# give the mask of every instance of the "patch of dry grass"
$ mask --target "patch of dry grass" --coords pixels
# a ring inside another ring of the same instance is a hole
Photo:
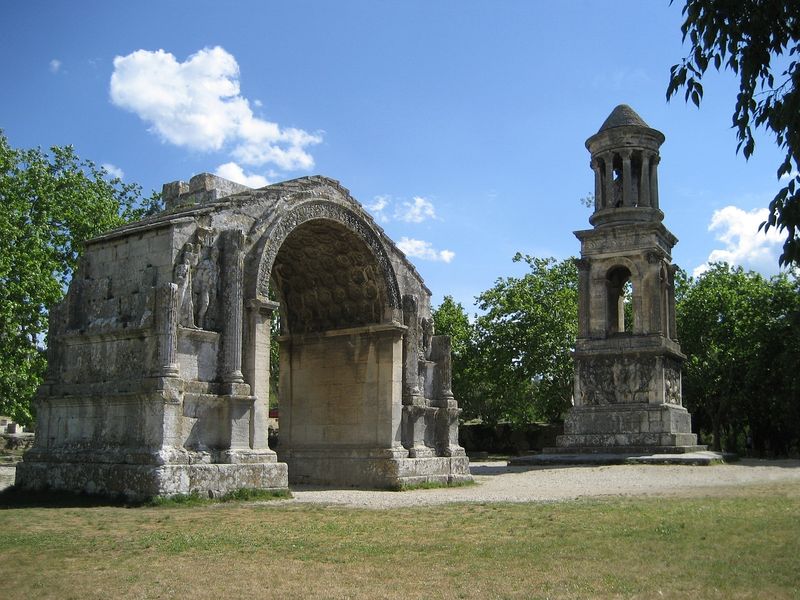
[[[224,504],[194,507],[142,507],[22,508],[0,510],[0,579],[9,597],[68,598],[175,598],[218,599],[224,597],[285,598],[570,598],[603,597],[791,598],[800,595],[800,484],[741,489],[738,495],[709,498],[611,499],[544,504],[491,504],[455,505],[384,511],[276,504]]]

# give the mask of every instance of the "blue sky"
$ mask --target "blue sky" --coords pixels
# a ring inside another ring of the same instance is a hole
[[[7,0],[0,5],[0,125],[15,148],[72,144],[80,156],[105,165],[149,191],[200,172],[214,172],[257,185],[318,173],[338,180],[375,215],[388,234],[405,248],[432,290],[434,304],[450,293],[472,313],[473,298],[500,277],[523,272],[511,259],[516,252],[565,258],[580,252],[573,230],[588,228],[589,210],[578,201],[594,190],[585,143],[617,104],[630,104],[648,124],[666,134],[659,174],[661,204],[667,225],[680,240],[673,253],[674,262],[692,272],[713,256],[770,274],[777,271],[778,242],[755,231],[778,185],[775,174],[781,158],[771,139],[761,137],[750,162],[737,155],[731,115],[737,87],[733,74],[711,75],[704,81],[706,95],[700,111],[680,99],[664,100],[669,70],[688,50],[681,43],[681,1],[672,6],[665,0],[565,1],[370,1],[214,2],[201,1],[53,2]]]

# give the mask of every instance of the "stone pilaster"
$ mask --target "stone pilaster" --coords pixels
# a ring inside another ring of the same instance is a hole
[[[590,287],[589,283],[591,263],[586,259],[574,259],[578,270],[579,284],[578,307],[578,335],[581,337],[588,337],[590,329],[590,314],[589,310],[590,306]]]
[[[250,385],[251,393],[256,399],[251,409],[250,426],[250,441],[253,449],[268,449],[268,416],[270,392],[271,368],[270,359],[272,318],[279,305],[275,302],[258,299],[252,299],[246,302],[246,327],[243,333],[243,373],[246,383]]]

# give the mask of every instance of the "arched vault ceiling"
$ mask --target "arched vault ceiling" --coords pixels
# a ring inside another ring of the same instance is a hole
[[[311,333],[381,322],[386,304],[386,288],[375,258],[365,244],[345,227],[333,221],[320,219],[307,222],[297,227],[286,239],[277,253],[272,272],[272,281],[276,285],[289,333]]]

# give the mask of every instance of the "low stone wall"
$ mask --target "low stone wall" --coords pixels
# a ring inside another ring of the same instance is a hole
[[[503,423],[493,426],[482,424],[462,424],[459,429],[459,442],[470,456],[483,452],[493,454],[506,454],[513,455],[529,453],[554,445],[557,436],[563,434],[563,424],[542,424],[536,423],[524,425],[514,425],[507,423]]]

